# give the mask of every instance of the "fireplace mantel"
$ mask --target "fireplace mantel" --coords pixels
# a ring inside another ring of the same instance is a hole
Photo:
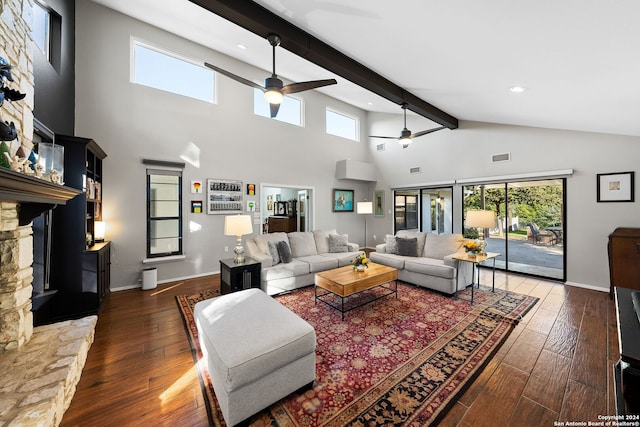
[[[59,204],[64,205],[69,200],[82,193],[82,191],[77,189],[52,183],[47,181],[4,168],[0,167],[0,201],[11,201],[20,203],[19,216],[19,225],[26,225],[43,212]]]

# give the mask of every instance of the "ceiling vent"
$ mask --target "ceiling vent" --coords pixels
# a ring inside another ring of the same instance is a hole
[[[494,163],[499,162],[510,161],[510,153],[501,153],[503,154],[498,154],[492,155],[492,162]]]
[[[378,151],[385,151],[385,143],[379,143],[381,144],[377,144],[376,149]]]
[[[419,167],[412,167],[414,168],[410,168],[409,172],[411,173],[409,174],[420,174],[421,172],[421,168]]]

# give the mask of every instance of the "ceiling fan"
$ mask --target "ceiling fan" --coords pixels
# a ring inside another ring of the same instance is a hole
[[[432,133],[447,128],[444,126],[442,126],[418,132],[412,134],[410,130],[407,129],[406,120],[406,112],[407,104],[402,104],[402,108],[404,113],[404,128],[401,132],[400,137],[380,136],[371,135],[370,138],[396,139],[401,143],[402,148],[407,148],[411,143],[412,139]]]
[[[273,53],[273,71],[271,76],[265,79],[264,87],[249,80],[222,69],[206,62],[205,66],[214,70],[219,73],[248,86],[256,88],[263,91],[265,99],[270,105],[270,115],[272,119],[276,116],[285,94],[296,93],[330,85],[337,84],[335,79],[318,80],[295,83],[284,85],[281,79],[279,79],[276,73],[276,66],[275,53],[276,47],[280,45],[281,40],[280,37],[274,34],[270,34],[267,38],[272,47]]]

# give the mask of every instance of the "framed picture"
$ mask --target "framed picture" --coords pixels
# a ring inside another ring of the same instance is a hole
[[[597,202],[634,202],[634,172],[618,172],[620,173],[597,174]]]
[[[241,213],[244,211],[243,192],[243,185],[242,181],[218,179],[207,179],[207,203],[206,210],[207,214],[228,214]]]
[[[255,195],[255,184],[247,184],[247,195]]]
[[[334,189],[333,192],[333,212],[353,212],[354,210],[353,202],[354,194],[354,190]]]
[[[191,203],[191,212],[194,213],[202,213],[203,209],[203,204],[201,200],[192,200]]]
[[[203,192],[203,188],[202,181],[198,180],[194,180],[192,181],[191,182],[191,193],[194,194],[202,194]]]
[[[385,206],[384,201],[384,190],[375,190],[374,193],[373,202],[374,200],[374,216],[383,217],[384,215],[384,210]]]

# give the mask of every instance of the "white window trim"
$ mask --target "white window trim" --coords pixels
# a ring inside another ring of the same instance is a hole
[[[360,142],[361,138],[360,137],[360,118],[356,116],[349,114],[339,110],[332,107],[326,107],[325,114],[325,133],[328,135],[334,136],[339,138],[346,139],[351,141]],[[326,112],[329,111],[335,114],[343,116],[347,118],[355,120],[355,139],[347,138],[342,136],[329,133],[327,131]]]

